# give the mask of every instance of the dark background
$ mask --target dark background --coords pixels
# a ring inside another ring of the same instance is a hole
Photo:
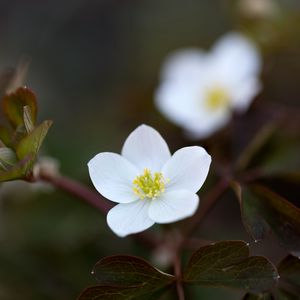
[[[153,105],[153,93],[158,83],[161,63],[169,52],[178,48],[194,46],[208,49],[223,34],[232,30],[238,30],[250,35],[260,46],[264,62],[262,77],[264,89],[255,102],[273,106],[278,103],[292,109],[298,109],[300,96],[300,5],[298,0],[273,1],[276,7],[275,11],[257,15],[248,8],[242,8],[242,1],[210,0],[164,0],[32,1],[0,1],[0,68],[14,67],[23,59],[31,61],[25,84],[35,91],[38,97],[40,110],[40,119],[52,119],[54,123],[43,147],[43,154],[55,157],[61,165],[61,172],[91,186],[86,165],[89,159],[98,152],[107,151],[119,152],[123,142],[131,130],[141,123],[146,123],[155,127],[164,135],[172,151],[185,142],[180,130],[163,118]],[[134,254],[148,258],[147,249],[138,247],[131,238],[118,239],[108,228],[102,215],[85,204],[61,192],[14,183],[2,184],[0,191],[0,299],[10,300],[61,299],[75,299],[83,288],[94,283],[90,272],[96,261],[104,256],[117,253]],[[249,239],[242,227],[237,202],[230,193],[221,204],[217,205],[201,231],[201,236],[209,240],[232,239]],[[208,289],[192,288],[188,299],[219,299],[220,295],[229,299],[239,299],[240,293],[226,290],[212,291]],[[263,251],[260,245],[255,251]]]

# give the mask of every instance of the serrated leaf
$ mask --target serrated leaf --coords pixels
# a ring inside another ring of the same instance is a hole
[[[27,106],[31,109],[32,119],[33,124],[35,124],[37,115],[37,106],[36,97],[34,93],[30,89],[26,88],[19,88],[14,92],[7,95],[3,98],[3,109],[8,119],[14,127],[17,127],[24,124],[23,117],[24,107]]]
[[[257,294],[247,293],[243,298],[243,300],[273,300],[274,298],[271,293],[261,293]]]
[[[157,299],[158,295],[162,293],[174,280],[174,276],[162,272],[152,266],[144,260],[133,256],[110,256],[102,259],[96,264],[92,273],[94,274],[99,285],[86,289],[79,297],[80,300],[95,299],[147,299]]]
[[[36,156],[49,129],[52,124],[52,121],[47,120],[42,123],[20,141],[16,148],[16,152],[19,159],[21,160],[25,157],[30,153],[34,154],[33,155],[33,160],[35,160]]]
[[[252,188],[252,190],[256,196],[252,196],[253,202],[257,203],[257,205],[255,204],[257,212],[268,224],[278,239],[281,245],[287,249],[292,252],[300,252],[300,209],[295,206],[285,199],[267,188],[257,185]]]
[[[253,291],[260,291],[269,289],[277,281],[278,275],[275,268],[266,258],[259,256],[255,256],[249,257],[249,249],[248,244],[242,241],[225,241],[206,246],[201,248],[193,254],[188,264],[184,277],[184,282],[194,284],[216,287],[227,287],[238,288]]]

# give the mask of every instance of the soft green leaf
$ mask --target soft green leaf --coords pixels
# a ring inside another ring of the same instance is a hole
[[[242,241],[225,241],[206,246],[201,248],[193,254],[189,262],[184,277],[184,281],[187,283],[217,287],[222,286],[226,287],[239,288],[254,291],[259,291],[269,289],[278,280],[278,275],[275,268],[266,258],[259,256],[255,256],[249,257],[249,249],[248,244]]]
[[[31,110],[29,106],[24,106],[23,117],[24,124],[27,132],[29,133],[34,130],[33,118]]]
[[[52,124],[52,121],[47,120],[42,123],[38,126],[31,132],[21,140],[19,144],[17,145],[16,150],[17,155],[20,160],[27,156],[30,153],[34,154],[33,155],[33,160],[35,160],[36,156],[49,129]]]
[[[31,164],[32,159],[32,155],[30,153],[29,155],[24,158],[24,159],[20,161],[11,168],[6,171],[0,171],[0,182],[18,179],[22,179],[22,178],[26,177],[26,173],[30,164]]]
[[[3,108],[6,115],[9,121],[16,127],[24,124],[23,114],[24,112],[24,107],[27,106],[29,107],[32,115],[32,121],[34,125],[36,121],[37,111],[37,106],[36,97],[34,93],[30,90],[26,88],[19,88],[14,92],[7,95],[3,98]]]
[[[137,257],[129,256],[111,256],[100,260],[95,266],[93,271],[99,284],[99,285],[86,289],[79,298],[80,300],[97,299],[125,299],[146,299],[144,300],[156,299],[174,280],[174,276],[162,272],[152,266],[144,260]]]
[[[11,149],[6,147],[0,147],[0,166],[3,170],[7,170],[8,168],[13,166],[13,165],[17,163],[17,160],[15,152]]]
[[[273,300],[274,298],[271,293],[261,293],[257,294],[247,293],[243,298],[243,300]]]

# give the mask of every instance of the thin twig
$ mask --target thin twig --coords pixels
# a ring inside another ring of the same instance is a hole
[[[108,200],[84,185],[76,181],[65,176],[49,174],[41,172],[38,177],[33,180],[36,181],[41,180],[51,184],[57,188],[66,192],[82,200],[101,211],[105,216],[113,206]],[[154,248],[160,243],[155,236],[153,236],[149,233],[144,232],[138,234],[132,235],[132,238],[136,240],[148,248]]]
[[[102,212],[102,213],[107,214],[109,210],[113,207],[106,199],[99,194],[93,191],[87,187],[76,181],[67,177],[59,175],[53,176],[46,174],[41,173],[39,176],[39,179],[52,184],[54,186],[62,190],[71,194],[93,206]]]

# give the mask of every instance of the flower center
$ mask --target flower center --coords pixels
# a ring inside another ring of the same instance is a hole
[[[213,111],[217,110],[221,108],[224,108],[228,106],[230,101],[230,96],[226,89],[217,86],[207,90],[205,104],[208,109]]]
[[[142,199],[148,198],[153,199],[161,195],[165,190],[165,185],[166,181],[163,176],[164,175],[160,172],[156,172],[152,174],[150,170],[146,168],[143,173],[142,175],[136,177],[133,181],[133,192],[137,195]]]

